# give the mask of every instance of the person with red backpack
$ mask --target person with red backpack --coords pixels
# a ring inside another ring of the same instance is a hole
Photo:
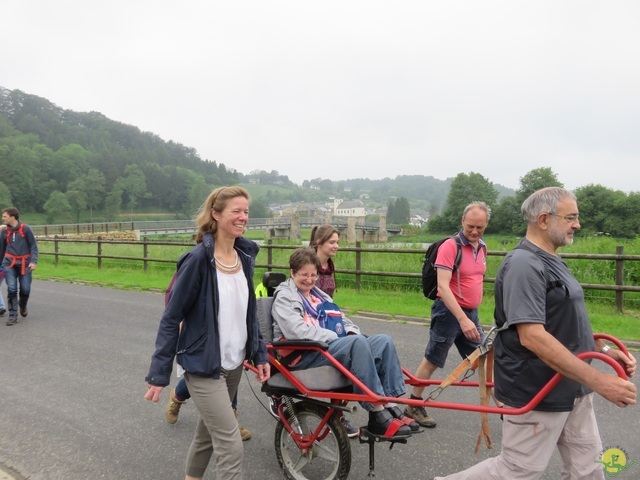
[[[36,239],[31,228],[25,224],[19,221],[20,213],[16,208],[12,207],[2,210],[2,223],[7,226],[0,233],[0,256],[7,286],[7,304],[9,312],[9,318],[5,324],[14,325],[18,320],[18,308],[22,317],[26,317],[28,313],[27,305],[31,290],[32,276],[32,271],[37,268],[38,250]]]

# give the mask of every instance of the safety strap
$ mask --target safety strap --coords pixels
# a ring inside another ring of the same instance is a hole
[[[492,387],[487,385],[493,381],[493,368],[494,352],[492,347],[487,353],[479,358],[478,372],[479,378],[479,385],[480,405],[485,407],[489,405],[489,400],[492,395]],[[488,419],[488,414],[485,412],[481,412],[481,428],[479,433],[475,449],[475,454],[477,455],[483,438],[488,449],[491,449],[493,445],[491,435]]]
[[[478,347],[468,356],[464,359],[454,371],[445,378],[435,390],[428,395],[427,399],[435,400],[443,390],[458,380],[458,378],[467,372],[473,373],[477,367],[477,362],[481,355],[481,347]],[[469,375],[465,375],[465,377]]]
[[[5,256],[11,259],[12,260],[10,266],[9,264],[9,268],[13,268],[17,261],[21,261],[21,274],[23,277],[26,273],[26,270],[27,264],[26,260],[31,257],[31,254],[21,255],[14,255],[7,252],[5,252]]]
[[[494,326],[485,336],[481,345],[468,355],[454,371],[441,382],[437,389],[436,389],[428,395],[427,400],[435,400],[442,391],[463,376],[463,380],[468,379],[477,369],[479,378],[479,393],[481,406],[488,406],[491,397],[497,406],[502,406],[501,402],[497,401],[493,393],[493,387],[487,386],[493,382],[494,357],[493,344],[493,340],[498,333],[509,328],[507,321],[501,327]],[[481,412],[481,427],[475,449],[475,453],[477,454],[483,439],[490,450],[493,446],[488,419],[488,414],[485,412]]]

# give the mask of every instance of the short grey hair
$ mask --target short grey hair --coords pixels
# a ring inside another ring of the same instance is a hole
[[[475,201],[465,207],[462,217],[465,218],[467,213],[472,209],[474,208],[478,208],[482,210],[486,213],[487,217],[487,223],[490,219],[491,215],[491,209],[485,202],[479,201]]]
[[[534,224],[540,214],[545,213],[555,214],[559,203],[563,200],[567,198],[577,201],[574,193],[561,187],[545,187],[534,192],[522,203],[521,210],[523,217],[527,224]]]

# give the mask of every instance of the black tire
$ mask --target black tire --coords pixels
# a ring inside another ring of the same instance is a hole
[[[350,470],[351,462],[351,446],[347,435],[336,412],[330,419],[325,428],[329,428],[329,432],[317,441],[307,454],[303,454],[284,427],[283,422],[278,422],[275,432],[275,448],[278,462],[284,473],[286,478],[290,480],[342,480],[347,478]],[[313,433],[325,415],[328,409],[321,406],[304,402],[294,403],[294,411],[304,434]]]

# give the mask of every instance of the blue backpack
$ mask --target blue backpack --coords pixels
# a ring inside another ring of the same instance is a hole
[[[325,301],[318,305],[316,309],[318,313],[318,322],[321,327],[335,332],[340,337],[346,336],[344,324],[342,320],[343,316],[341,310],[335,303]]]

